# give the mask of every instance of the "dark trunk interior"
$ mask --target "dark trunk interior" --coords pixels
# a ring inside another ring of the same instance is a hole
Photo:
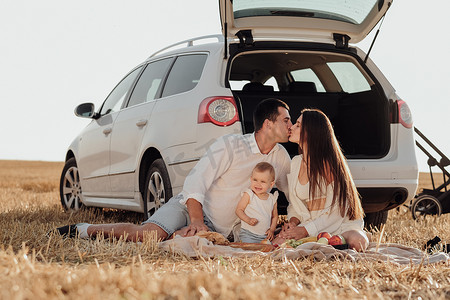
[[[340,143],[344,153],[347,158],[355,158],[380,157],[385,154],[389,140],[389,136],[386,132],[388,121],[386,108],[387,103],[373,88],[372,90],[354,94],[342,93],[328,93],[294,94],[286,92],[276,92],[264,93],[241,91],[235,91],[234,95],[239,104],[241,111],[241,118],[244,133],[249,133],[253,132],[253,111],[255,106],[261,101],[267,98],[276,98],[282,100],[287,103],[290,108],[290,113],[293,123],[298,117],[302,109],[307,108],[314,108],[322,110],[328,117],[333,125],[337,139]],[[284,144],[291,156],[298,154],[297,146],[291,143]]]
[[[390,119],[389,102],[376,79],[353,53],[348,51],[341,53],[323,51],[319,52],[309,51],[264,51],[260,48],[257,52],[248,51],[236,56],[232,61],[229,71],[229,83],[241,83],[232,90],[238,106],[244,133],[249,133],[253,131],[253,110],[259,102],[267,98],[276,98],[282,100],[288,104],[293,122],[298,118],[302,109],[307,108],[314,108],[322,110],[330,119],[345,156],[352,159],[379,158],[386,155],[390,146]],[[337,78],[330,67],[334,63],[352,65],[354,73],[348,73],[343,77]],[[296,81],[293,74],[299,71],[307,70],[316,73],[318,78],[315,83],[306,81]],[[357,87],[354,92],[348,91],[342,84],[361,82],[361,77],[366,85],[359,91]],[[298,153],[296,145],[288,143],[286,147],[292,157]],[[320,89],[316,88],[319,83]]]

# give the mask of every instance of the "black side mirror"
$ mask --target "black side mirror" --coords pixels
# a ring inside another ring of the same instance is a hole
[[[95,107],[93,103],[85,103],[81,104],[76,107],[74,112],[76,116],[80,117],[87,118],[97,119],[99,115],[95,111]]]

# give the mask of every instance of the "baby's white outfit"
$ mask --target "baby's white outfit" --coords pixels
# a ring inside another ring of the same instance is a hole
[[[278,198],[278,191],[275,191],[274,194],[269,193],[269,196],[267,200],[261,200],[251,189],[247,189],[242,193],[247,193],[250,197],[249,203],[244,211],[247,216],[257,219],[258,223],[254,226],[249,225],[245,222],[241,222],[241,228],[249,231],[255,234],[260,235],[265,235],[267,230],[270,228],[272,217],[272,212],[275,204]]]

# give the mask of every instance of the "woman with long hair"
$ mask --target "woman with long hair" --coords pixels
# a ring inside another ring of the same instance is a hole
[[[299,145],[299,155],[294,157],[291,164],[291,172],[288,176],[289,190],[288,222],[278,236],[277,242],[287,239],[299,239],[309,236],[316,236],[321,232],[327,232],[333,235],[339,234],[343,236],[350,247],[358,251],[366,250],[369,242],[366,234],[363,230],[363,219],[364,215],[359,196],[351,176],[347,163],[336,138],[330,121],[324,113],[316,109],[304,109],[297,121],[291,128],[291,134],[289,140]]]

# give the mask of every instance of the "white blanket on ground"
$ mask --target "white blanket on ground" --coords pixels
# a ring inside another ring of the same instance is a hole
[[[358,252],[349,249],[343,250],[338,250],[330,246],[312,242],[303,244],[294,249],[290,248],[277,249],[271,252],[250,251],[228,246],[215,245],[206,239],[197,236],[189,237],[180,237],[178,236],[173,239],[159,243],[159,248],[166,251],[173,252],[191,257],[216,257],[220,256],[227,257],[248,257],[258,255],[264,257],[268,256],[277,260],[290,259],[298,259],[312,256],[318,260],[324,260],[337,259],[355,261],[365,260],[390,262],[396,264],[429,264],[450,261],[450,257],[448,254],[441,252],[429,255],[418,249],[398,244],[379,244],[377,250],[377,243],[370,243],[368,249],[364,252]]]

